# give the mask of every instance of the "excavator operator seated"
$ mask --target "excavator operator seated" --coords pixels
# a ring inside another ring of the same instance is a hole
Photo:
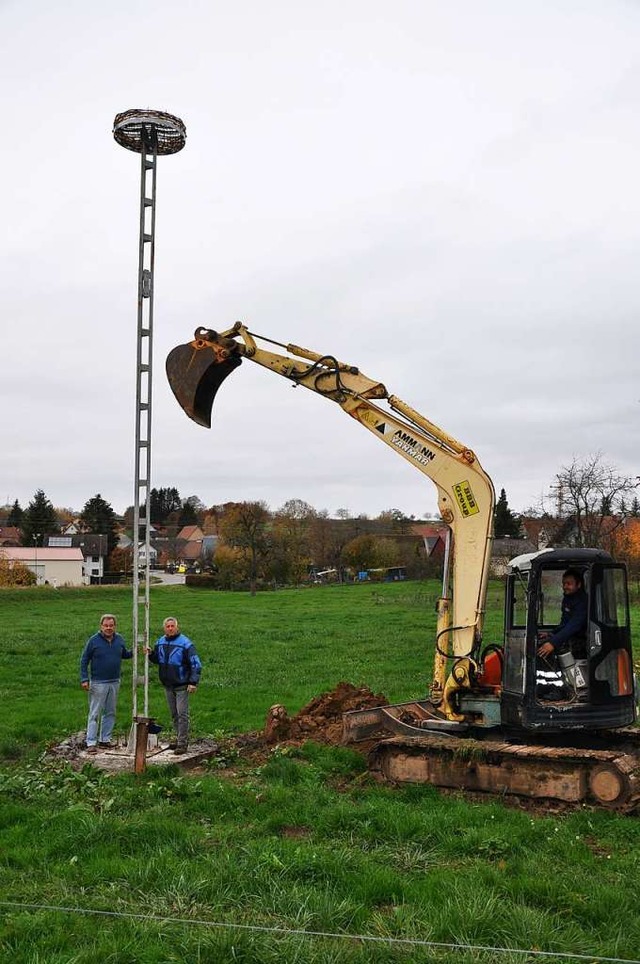
[[[537,655],[548,667],[555,666],[560,663],[563,669],[565,665],[573,665],[574,659],[586,658],[586,634],[588,618],[588,597],[584,588],[582,573],[577,569],[569,568],[562,575],[563,597],[561,607],[561,619],[559,625],[551,631],[543,631],[537,636],[540,644],[537,649]],[[540,691],[538,695],[549,698],[550,694]],[[571,686],[575,689],[575,679],[570,675]],[[566,680],[568,675],[562,671],[561,676]],[[556,699],[561,695],[556,690]],[[553,657],[566,657],[557,660]]]
[[[559,626],[551,632],[541,632],[538,637],[541,644],[537,650],[537,656],[546,657],[570,650],[574,656],[581,657],[585,655],[586,633],[588,614],[588,598],[583,585],[583,577],[578,569],[568,569],[563,573],[562,580],[563,597],[561,611],[561,620]]]

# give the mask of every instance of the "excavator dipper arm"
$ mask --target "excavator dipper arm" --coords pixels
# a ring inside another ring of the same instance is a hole
[[[455,688],[465,684],[465,665],[476,655],[481,638],[492,537],[494,494],[492,483],[472,451],[388,391],[383,384],[362,374],[358,368],[341,362],[332,355],[320,354],[292,344],[284,345],[254,334],[239,322],[222,334],[202,327],[196,330],[194,340],[173,350],[167,358],[167,374],[172,390],[185,413],[199,424],[210,428],[214,397],[223,380],[246,358],[338,404],[351,417],[435,483],[441,516],[451,529],[454,550],[451,599],[446,588],[439,604],[437,651],[432,693],[433,702],[440,705],[445,694],[446,662],[451,658],[458,661]],[[260,347],[257,340],[285,349],[287,355]],[[453,719],[459,718],[445,706],[445,714]]]

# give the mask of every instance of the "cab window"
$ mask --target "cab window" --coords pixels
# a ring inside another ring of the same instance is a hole
[[[626,582],[624,570],[609,567],[602,572],[602,578],[597,584],[595,594],[595,618],[603,626],[626,628],[628,624],[628,616]]]
[[[512,580],[511,607],[511,614],[510,625],[514,628],[526,629],[527,619],[527,600],[528,582],[529,572],[523,574],[517,573]]]
[[[539,628],[545,626],[549,627],[554,626],[558,623],[563,598],[562,581],[562,570],[542,570],[540,574],[536,621]]]

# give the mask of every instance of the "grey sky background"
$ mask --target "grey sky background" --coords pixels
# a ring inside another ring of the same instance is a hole
[[[0,501],[27,503],[41,487],[54,504],[79,508],[98,491],[120,512],[133,502],[136,301],[139,162],[111,139],[114,114],[136,106],[171,111],[188,125],[185,151],[158,162],[152,485],[176,485],[183,497],[196,494],[207,504],[263,498],[273,509],[294,497],[320,508],[375,514],[392,506],[419,516],[436,512],[432,483],[332,405],[247,362],[221,388],[210,433],[190,422],[173,399],[164,375],[164,357],[199,325],[223,329],[239,318],[260,334],[326,352],[355,365],[473,449],[499,489],[505,486],[511,507],[520,511],[541,499],[561,465],[598,450],[624,474],[638,475],[640,189],[640,4],[618,0],[539,0],[535,5],[503,0],[325,0],[322,4],[277,0],[89,3],[0,2],[3,145],[0,299],[3,353]]]

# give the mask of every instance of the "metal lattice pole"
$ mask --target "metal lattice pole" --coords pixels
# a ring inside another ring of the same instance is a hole
[[[134,516],[133,525],[133,720],[130,747],[136,749],[136,770],[144,768],[144,760],[138,760],[140,746],[147,743],[138,739],[138,724],[148,725],[148,695],[149,673],[148,657],[144,656],[143,673],[139,673],[139,653],[150,643],[150,586],[151,528],[150,511],[154,284],[157,164],[158,155],[176,153],[184,147],[186,136],[185,126],[179,118],[163,112],[144,110],[129,110],[116,116],[113,129],[114,138],[122,147],[140,153],[141,160],[136,379]],[[143,693],[142,715],[139,714],[139,692],[141,686]],[[144,546],[144,565],[140,565],[140,546]]]

